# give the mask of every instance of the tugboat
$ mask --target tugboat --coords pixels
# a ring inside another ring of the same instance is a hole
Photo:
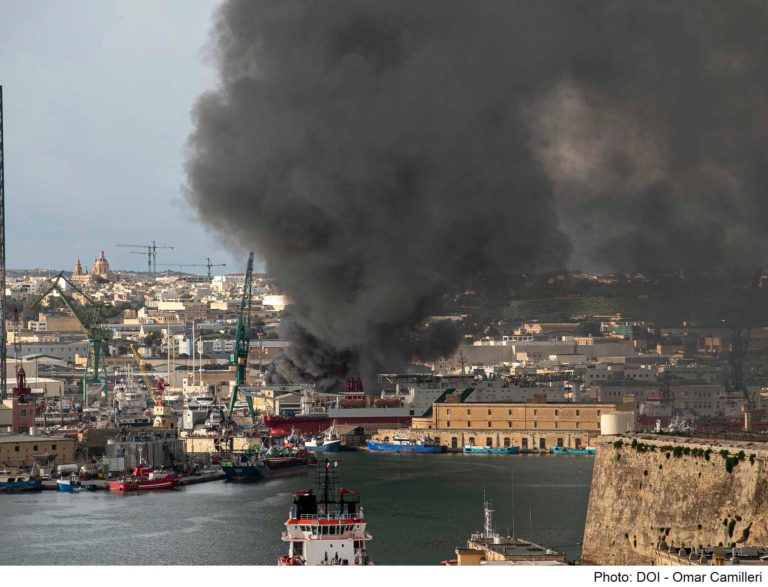
[[[289,554],[278,558],[279,566],[332,565],[373,565],[372,561],[366,550],[366,542],[373,538],[367,531],[363,508],[360,504],[360,492],[342,488],[336,489],[336,470],[338,463],[325,459],[318,469],[318,496],[310,489],[294,491],[292,506],[281,539],[289,544]]]
[[[15,474],[3,469],[0,473],[0,492],[38,491],[42,489],[42,478],[32,478],[29,474],[19,473]]]
[[[429,437],[423,436],[416,440],[406,437],[395,436],[391,441],[384,439],[383,441],[367,440],[366,442],[367,446],[370,451],[397,452],[434,453],[440,453],[444,451],[444,448]]]

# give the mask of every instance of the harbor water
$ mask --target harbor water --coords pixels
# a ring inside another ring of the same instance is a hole
[[[69,494],[54,492],[0,495],[0,564],[55,565],[273,565],[288,547],[280,538],[289,510],[293,491],[315,486],[316,472],[305,475],[247,484],[219,481],[189,486],[173,491],[131,495],[112,494],[104,491]],[[454,548],[465,545],[470,532],[483,529],[483,494],[493,502],[495,528],[567,553],[569,561],[579,558],[592,472],[593,456],[459,455],[339,453],[339,486],[360,491],[370,534],[369,551],[376,565],[432,565],[455,556]]]

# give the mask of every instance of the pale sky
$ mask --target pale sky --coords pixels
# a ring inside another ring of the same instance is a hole
[[[146,258],[114,245],[156,242],[176,247],[158,252],[158,263],[204,263],[206,257],[228,264],[218,272],[243,271],[248,253],[227,251],[191,214],[182,198],[184,149],[191,128],[190,109],[200,93],[215,87],[217,77],[205,50],[216,0],[0,0],[0,82],[4,93],[7,268],[61,268],[71,270],[78,256],[87,268],[102,248],[113,268],[145,269]]]

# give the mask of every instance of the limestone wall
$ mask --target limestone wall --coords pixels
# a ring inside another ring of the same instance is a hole
[[[582,560],[585,564],[654,564],[654,549],[661,540],[676,546],[702,546],[734,543],[746,545],[765,544],[768,540],[768,477],[766,469],[768,445],[764,443],[739,443],[646,435],[634,435],[627,437],[604,436],[597,440],[598,449],[594,467],[583,543]],[[720,454],[723,449],[729,452],[727,459]],[[740,451],[744,460],[737,460]]]

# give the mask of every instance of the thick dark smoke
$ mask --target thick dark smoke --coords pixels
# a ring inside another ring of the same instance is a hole
[[[257,249],[280,284],[296,301],[286,328],[294,344],[290,359],[277,367],[276,377],[308,379],[330,384],[352,371],[369,377],[380,368],[397,369],[414,356],[428,359],[445,353],[459,340],[446,324],[424,325],[441,293],[455,283],[471,283],[475,276],[499,275],[572,265],[637,270],[755,262],[766,254],[765,223],[768,218],[764,157],[768,127],[766,3],[751,2],[495,1],[278,1],[229,0],[218,11],[212,43],[221,76],[220,88],[198,100],[188,165],[189,199],[203,219],[231,241]]]

